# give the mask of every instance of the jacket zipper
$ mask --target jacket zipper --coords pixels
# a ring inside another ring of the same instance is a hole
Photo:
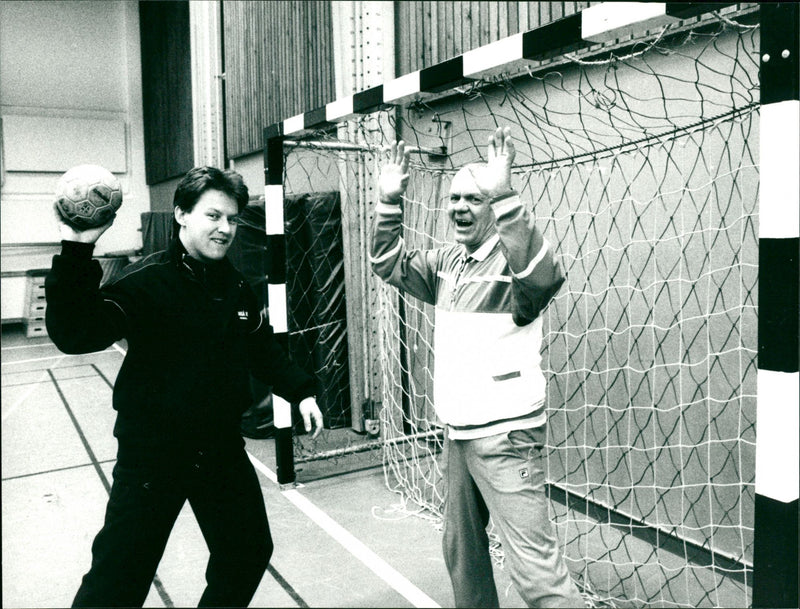
[[[466,256],[462,256],[459,261],[459,266],[456,273],[454,281],[453,288],[451,294],[451,305],[454,305],[456,301],[458,291],[460,287],[460,281],[466,266],[467,260]]]

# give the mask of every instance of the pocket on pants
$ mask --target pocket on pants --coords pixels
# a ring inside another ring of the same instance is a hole
[[[508,431],[507,440],[513,451],[519,458],[518,474],[521,480],[526,481],[536,486],[542,485],[546,482],[543,464],[543,452],[546,436],[546,427],[541,427]]]
[[[508,432],[507,437],[512,446],[526,456],[532,451],[541,452],[544,447],[546,439],[546,428],[543,426],[534,428],[514,430]]]
[[[135,505],[146,505],[152,502],[159,502],[162,496],[167,496],[179,494],[182,487],[179,480],[162,472],[157,473],[145,468],[135,468],[123,467],[116,464],[113,471],[112,498],[116,503],[123,505],[131,503]]]

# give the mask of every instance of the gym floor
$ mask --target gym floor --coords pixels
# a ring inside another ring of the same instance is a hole
[[[124,343],[93,354],[77,356],[64,355],[45,337],[27,338],[19,326],[3,326],[2,340],[2,607],[68,607],[91,560],[91,542],[102,524],[117,444],[112,434],[115,414],[111,406],[112,386],[124,356]],[[398,510],[399,497],[387,489],[380,466],[344,474],[304,480],[302,471],[298,474],[299,487],[283,491],[276,482],[273,440],[247,440],[247,448],[260,478],[275,545],[273,559],[250,606],[257,607],[450,607],[454,599],[441,553],[441,534],[430,521]],[[146,603],[147,607],[195,607],[204,587],[204,571],[209,552],[187,503],[177,521]],[[495,577],[502,607],[524,607],[505,571],[496,567]]]

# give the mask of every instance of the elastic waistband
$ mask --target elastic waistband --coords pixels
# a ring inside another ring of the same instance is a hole
[[[448,434],[453,439],[474,439],[508,432],[513,430],[540,427],[546,424],[547,420],[545,404],[543,400],[535,404],[532,411],[520,416],[492,421],[482,424],[461,426],[448,424]]]

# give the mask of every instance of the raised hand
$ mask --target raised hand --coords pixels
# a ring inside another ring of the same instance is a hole
[[[381,202],[398,203],[406,189],[409,177],[408,171],[409,161],[409,151],[405,149],[405,143],[402,141],[392,143],[389,152],[389,159],[383,166],[379,178],[379,193]]]
[[[105,224],[99,227],[80,230],[74,228],[65,221],[60,212],[56,204],[54,204],[54,212],[58,225],[59,233],[62,240],[86,243],[95,243],[99,238],[113,223],[116,215],[112,216],[110,220]]]
[[[485,171],[477,172],[476,181],[478,188],[490,198],[512,191],[511,182],[511,170],[516,152],[510,133],[510,127],[500,127],[488,138],[487,165]]]

